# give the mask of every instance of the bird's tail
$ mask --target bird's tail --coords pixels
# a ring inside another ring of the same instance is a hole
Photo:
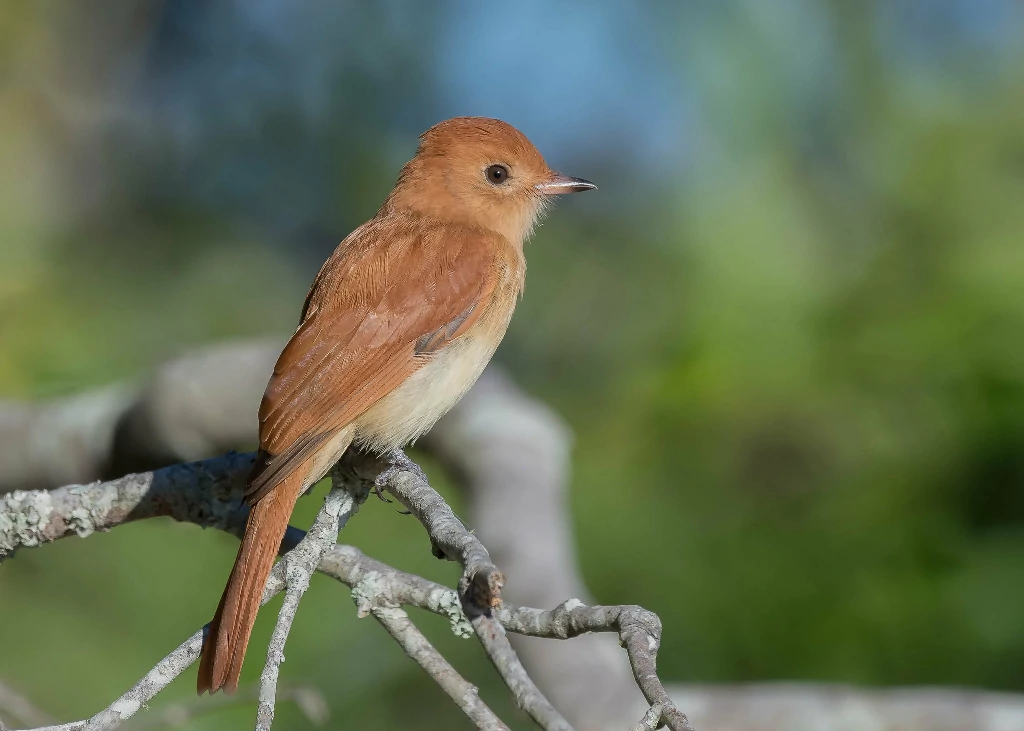
[[[236,691],[246,649],[261,601],[264,587],[271,571],[294,506],[304,487],[301,470],[296,470],[252,506],[234,566],[203,645],[198,675],[197,691],[214,693],[222,689],[229,693]]]

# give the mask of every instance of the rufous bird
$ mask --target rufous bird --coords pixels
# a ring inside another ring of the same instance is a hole
[[[551,196],[596,188],[591,182],[552,171],[534,145],[515,128],[497,119],[462,117],[441,122],[421,135],[417,153],[401,170],[397,183],[375,216],[345,238],[321,268],[306,298],[299,326],[279,357],[259,409],[259,454],[244,495],[251,509],[233,569],[203,645],[197,683],[198,692],[235,691],[263,591],[298,497],[327,473],[351,444],[381,454],[400,448],[422,435],[465,394],[483,371],[505,333],[524,284],[526,267],[523,248]]]

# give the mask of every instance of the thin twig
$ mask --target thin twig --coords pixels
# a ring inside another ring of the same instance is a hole
[[[413,623],[406,612],[399,606],[382,599],[379,594],[374,595],[375,588],[380,584],[372,574],[365,581],[352,589],[360,616],[370,613],[400,645],[408,656],[420,665],[441,687],[475,725],[480,731],[510,731],[507,727],[480,698],[478,689],[463,678],[434,647]]]
[[[511,631],[527,636],[569,638],[591,632],[618,631],[621,644],[625,647],[637,683],[652,708],[660,707],[660,721],[674,731],[693,731],[686,717],[670,699],[656,672],[656,659],[661,637],[661,622],[655,614],[638,606],[588,606],[572,598],[552,611],[523,608],[509,608],[501,610],[499,615],[504,626]]]
[[[340,529],[357,510],[368,494],[366,490],[351,491],[336,473],[332,478],[333,486],[310,530],[297,546],[288,552],[280,563],[284,563],[285,583],[285,596],[269,644],[266,663],[261,678],[259,703],[256,726],[257,731],[269,731],[273,722],[280,664],[284,662],[284,647],[302,596],[308,588],[311,577],[327,552],[336,544]]]
[[[491,560],[487,550],[475,535],[467,529],[443,499],[430,485],[421,469],[401,451],[396,451],[379,460],[373,460],[369,473],[376,474],[375,485],[389,492],[425,526],[437,556],[458,562],[463,568],[459,594],[463,608],[488,656],[519,705],[544,731],[572,731],[572,727],[547,699],[529,676],[511,645],[502,626],[492,615],[492,610],[500,605],[504,577]],[[357,475],[367,469],[364,460],[353,468]]]
[[[657,704],[648,709],[648,710],[640,721],[632,726],[628,731],[654,731],[660,726],[663,712],[663,708]]]
[[[547,731],[573,731],[573,727],[551,704],[536,685],[525,669],[507,637],[505,629],[497,618],[490,614],[478,613],[470,619],[475,633],[500,676],[515,698],[520,708],[527,712],[538,725]]]
[[[371,475],[375,486],[387,490],[413,515],[423,524],[430,538],[435,555],[458,563],[464,568],[459,592],[464,598],[482,610],[500,605],[504,577],[491,560],[487,550],[475,535],[467,529],[443,499],[430,485],[420,467],[399,450],[381,458],[357,453],[346,461],[346,468],[356,476],[365,480]]]

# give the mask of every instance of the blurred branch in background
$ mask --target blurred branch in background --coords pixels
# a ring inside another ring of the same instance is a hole
[[[0,679],[0,729],[6,731],[5,718],[9,720],[14,719],[30,726],[44,726],[53,723],[52,717],[38,708],[24,695]]]
[[[40,404],[0,402],[0,491],[46,489],[72,483],[82,483],[209,457],[256,441],[252,404],[257,404],[285,340],[272,339],[205,348],[165,364],[142,384],[122,384]]]
[[[153,467],[197,458],[254,441],[252,411],[280,346],[280,341],[257,341],[203,349],[162,366],[148,381],[36,405],[10,403],[0,410],[1,444],[25,445],[0,458],[0,490],[54,487],[53,474],[66,482],[86,482],[128,465]],[[467,492],[472,522],[508,577],[507,601],[536,606],[554,606],[569,596],[590,603],[578,566],[567,507],[570,433],[552,411],[520,391],[498,368],[491,367],[462,402],[435,427],[422,444],[459,477]],[[937,689],[865,691],[839,686],[765,684],[721,686],[672,686],[669,693],[697,727],[742,731],[774,731],[805,728],[823,731],[857,728],[982,731],[1024,728],[1024,700],[1018,696]],[[588,636],[564,644],[512,637],[525,665],[552,701],[580,728],[621,729],[641,718],[646,704],[633,689],[629,664],[610,636]],[[207,484],[191,505],[157,501],[181,519],[239,529],[226,518],[237,496],[200,506],[219,492]],[[552,624],[548,636],[572,635],[561,608],[545,615]],[[338,546],[332,553],[340,563],[373,562],[349,547]],[[515,619],[503,613],[503,622],[524,628],[537,620],[529,611]],[[213,478],[213,485],[230,497],[237,486]],[[245,455],[226,458],[237,473]],[[289,529],[291,546],[300,531]],[[190,508],[205,516],[188,518]],[[393,569],[379,567],[388,576],[397,574]],[[400,602],[422,606],[404,596]]]

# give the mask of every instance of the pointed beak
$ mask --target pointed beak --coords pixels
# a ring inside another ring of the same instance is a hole
[[[598,189],[596,185],[584,179],[565,175],[561,173],[553,172],[544,182],[538,183],[535,187],[537,191],[544,195],[556,195],[579,192]]]

